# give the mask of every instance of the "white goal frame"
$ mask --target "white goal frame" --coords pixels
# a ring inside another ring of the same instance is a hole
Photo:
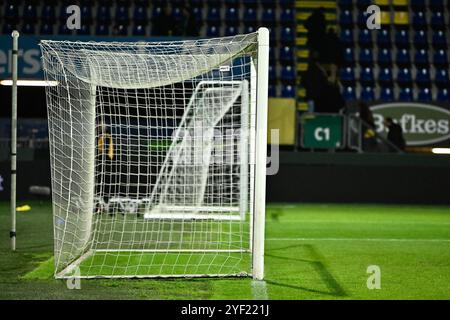
[[[176,249],[172,248],[156,249],[93,249],[88,246],[91,225],[87,222],[80,240],[80,252],[85,251],[62,270],[55,270],[55,278],[62,279],[75,277],[80,278],[140,278],[197,277],[210,277],[249,276],[261,281],[264,277],[264,262],[266,175],[267,141],[268,82],[269,50],[269,32],[267,28],[260,28],[257,33],[257,55],[250,60],[250,84],[246,81],[221,81],[220,83],[238,84],[240,88],[241,104],[243,109],[248,108],[249,118],[243,117],[241,121],[242,126],[247,126],[248,122],[250,128],[255,129],[249,131],[248,144],[244,141],[240,146],[244,155],[249,155],[250,159],[242,158],[240,176],[250,177],[250,184],[246,184],[248,180],[241,179],[240,198],[241,204],[231,209],[237,215],[221,214],[222,208],[215,206],[196,206],[197,212],[187,216],[183,211],[192,212],[192,208],[184,208],[180,205],[173,208],[180,212],[179,216],[171,212],[169,216],[152,212],[152,208],[146,209],[143,218],[149,220],[154,219],[161,220],[168,219],[175,220],[179,219],[206,220],[233,220],[242,221],[246,219],[247,209],[249,213],[250,240],[248,248],[206,249]],[[85,261],[97,253],[110,253],[119,252],[130,253],[135,252],[164,253],[219,253],[223,252],[230,253],[251,253],[251,273],[215,273],[153,274],[87,275],[74,274],[77,268]],[[137,205],[151,203],[156,188],[155,186],[149,199],[122,199]],[[81,93],[91,97],[91,104],[95,104],[95,84]],[[88,196],[86,207],[92,211],[95,202],[94,195]],[[65,208],[56,208],[54,203],[55,229],[59,223],[67,223],[59,221],[55,212],[61,212]],[[86,163],[94,163],[94,152],[87,152]],[[193,96],[203,83],[208,83],[208,81],[203,81],[195,88]],[[94,174],[89,172],[89,179],[94,181]],[[123,201],[119,198],[114,200],[121,206]],[[57,143],[50,136],[50,144]],[[52,179],[55,170],[52,163]],[[222,211],[230,212],[230,206]],[[58,196],[53,189],[53,198]],[[102,58],[94,55],[93,60]],[[246,152],[248,147],[254,152]],[[253,163],[249,168],[245,163]],[[209,84],[218,83],[209,80]],[[55,239],[55,257],[57,252]],[[46,96],[49,100],[49,91]],[[84,115],[88,118],[92,115]],[[165,162],[162,170],[165,170]],[[250,205],[246,209],[246,203]],[[55,260],[55,266],[59,263]],[[76,202],[77,198],[71,200]],[[168,153],[170,156],[171,148]],[[88,139],[92,139],[89,135]]]

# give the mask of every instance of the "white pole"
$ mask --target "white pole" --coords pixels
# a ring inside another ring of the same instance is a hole
[[[265,224],[265,201],[266,179],[267,138],[267,124],[268,102],[268,77],[269,55],[269,30],[266,28],[258,28],[258,49],[257,66],[256,127],[256,152],[255,175],[255,196],[253,234],[253,278],[261,281],[264,277],[264,256]]]
[[[17,88],[18,66],[18,44],[19,32],[15,30],[12,33],[13,42],[12,53],[12,106],[11,129],[11,197],[10,201],[11,215],[11,229],[10,233],[11,243],[11,248],[14,252],[16,249],[16,166],[17,144]]]

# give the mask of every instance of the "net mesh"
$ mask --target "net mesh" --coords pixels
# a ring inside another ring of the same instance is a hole
[[[213,276],[246,275],[251,273],[252,188],[254,165],[254,141],[257,33],[217,39],[150,43],[41,41],[45,78],[57,84],[46,87],[50,140],[55,247],[55,276],[65,277],[78,268],[82,277]]]

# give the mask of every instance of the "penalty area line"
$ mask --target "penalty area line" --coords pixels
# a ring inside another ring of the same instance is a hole
[[[380,242],[449,242],[450,244],[450,239],[417,239],[395,238],[267,238],[266,241],[357,241]]]

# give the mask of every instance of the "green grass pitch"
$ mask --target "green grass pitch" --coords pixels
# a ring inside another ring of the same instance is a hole
[[[450,299],[450,207],[440,206],[332,205],[303,204],[299,205],[268,205],[266,221],[266,278],[264,282],[255,282],[248,278],[222,279],[81,279],[81,290],[68,290],[65,281],[53,279],[52,249],[53,245],[52,217],[49,203],[27,202],[33,207],[31,211],[18,213],[17,252],[9,251],[9,203],[0,203],[0,299],[265,299]],[[366,283],[369,276],[366,268],[371,265],[378,265],[381,271],[381,289],[368,290]]]

